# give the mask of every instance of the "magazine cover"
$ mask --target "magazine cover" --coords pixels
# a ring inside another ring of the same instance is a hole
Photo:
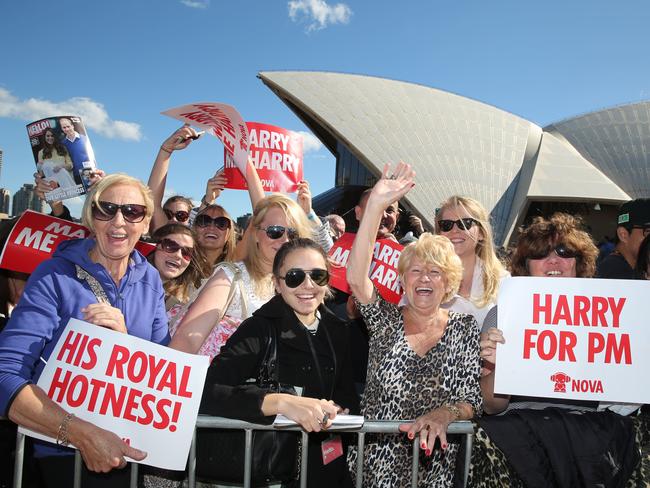
[[[49,184],[52,189],[44,195],[47,201],[67,199],[84,194],[89,185],[89,178],[96,167],[94,153],[81,118],[76,116],[63,115],[39,120],[27,125],[27,130],[37,170]]]

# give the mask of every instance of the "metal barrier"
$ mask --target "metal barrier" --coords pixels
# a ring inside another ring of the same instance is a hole
[[[195,429],[204,428],[240,429],[245,431],[244,474],[243,488],[251,488],[252,438],[252,430],[274,430],[273,425],[263,425],[232,419],[199,415]],[[337,429],[336,432],[345,432],[356,433],[358,437],[357,447],[358,451],[355,479],[356,487],[361,488],[363,476],[363,455],[366,433],[404,434],[399,431],[398,426],[408,421],[365,421],[364,425],[357,429]],[[463,473],[463,486],[466,486],[470,466],[474,429],[474,424],[470,421],[459,421],[449,424],[447,434],[459,434],[464,436],[464,447],[465,455]],[[22,488],[22,479],[25,435],[18,433],[16,447],[16,457],[14,469],[14,488]],[[188,476],[189,488],[196,488],[196,429],[195,431],[190,450],[188,464]],[[418,478],[419,438],[417,436],[413,441],[411,473],[411,488],[417,488]],[[81,488],[81,465],[82,461],[80,453],[76,451],[75,462],[74,488]],[[300,488],[307,488],[307,456],[302,456],[300,470]],[[138,463],[131,463],[131,469],[130,488],[137,488],[138,470]],[[296,426],[282,429],[301,432],[303,445],[307,445],[309,435]]]

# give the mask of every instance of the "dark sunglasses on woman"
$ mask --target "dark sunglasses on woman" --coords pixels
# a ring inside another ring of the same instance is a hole
[[[127,204],[119,205],[111,202],[103,201],[98,201],[97,203],[93,202],[91,207],[93,219],[94,218],[101,221],[109,221],[113,219],[119,210],[122,214],[125,221],[132,223],[139,223],[146,217],[146,206],[138,204]]]
[[[450,232],[455,224],[459,230],[470,230],[474,224],[478,224],[477,220],[473,218],[461,218],[463,219],[456,220],[442,219],[437,222],[439,227],[441,231],[446,232]]]
[[[307,275],[309,275],[313,283],[319,286],[323,286],[327,284],[329,280],[329,272],[324,269],[319,269],[305,270],[297,268],[293,268],[288,270],[285,276],[279,276],[278,278],[285,281],[285,284],[290,288],[295,288],[301,285],[304,281]]]
[[[200,214],[194,219],[194,224],[199,227],[206,227],[210,225],[215,225],[218,229],[223,230],[230,228],[232,222],[227,217],[221,216],[213,218],[206,214]]]
[[[578,257],[579,253],[563,244],[559,244],[554,247],[550,245],[543,251],[539,253],[528,256],[528,260],[529,259],[537,260],[547,258],[553,251],[558,257],[566,259]]]
[[[185,247],[180,245],[172,239],[164,238],[158,242],[158,247],[164,252],[171,254],[176,254],[180,249],[182,258],[187,261],[191,260],[193,253],[193,248],[189,247]]]
[[[162,209],[165,214],[168,220],[170,220],[174,219],[179,222],[183,223],[187,221],[189,218],[189,212],[185,211],[178,211],[174,212],[170,210],[166,209]]]
[[[264,231],[269,238],[274,240],[279,239],[286,233],[289,240],[293,240],[299,236],[298,232],[295,228],[290,228],[278,225],[273,225],[266,228],[260,228],[258,229]]]

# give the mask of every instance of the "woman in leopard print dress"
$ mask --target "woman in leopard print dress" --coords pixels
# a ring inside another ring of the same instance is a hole
[[[387,168],[367,200],[364,215],[348,261],[347,278],[370,334],[370,346],[367,384],[361,410],[367,419],[416,419],[399,427],[406,435],[384,434],[366,435],[363,487],[410,487],[412,450],[411,440],[417,436],[422,449],[419,460],[418,487],[452,486],[458,444],[447,441],[446,432],[450,422],[460,419],[470,419],[481,409],[478,327],[473,316],[447,311],[439,307],[458,290],[462,274],[462,266],[451,243],[446,237],[423,234],[420,239],[403,250],[397,267],[407,302],[401,309],[379,297],[368,276],[374,243],[369,236],[375,235],[385,208],[406,194],[413,185],[411,167],[400,162],[391,178]],[[357,453],[353,449],[348,457],[349,466],[354,469]]]

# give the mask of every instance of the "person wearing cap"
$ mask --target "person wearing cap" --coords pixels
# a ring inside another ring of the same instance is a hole
[[[650,199],[636,199],[625,203],[619,208],[616,233],[616,246],[613,252],[603,259],[597,268],[597,277],[608,279],[637,279],[638,277],[634,270],[640,245],[646,235],[650,235]]]

